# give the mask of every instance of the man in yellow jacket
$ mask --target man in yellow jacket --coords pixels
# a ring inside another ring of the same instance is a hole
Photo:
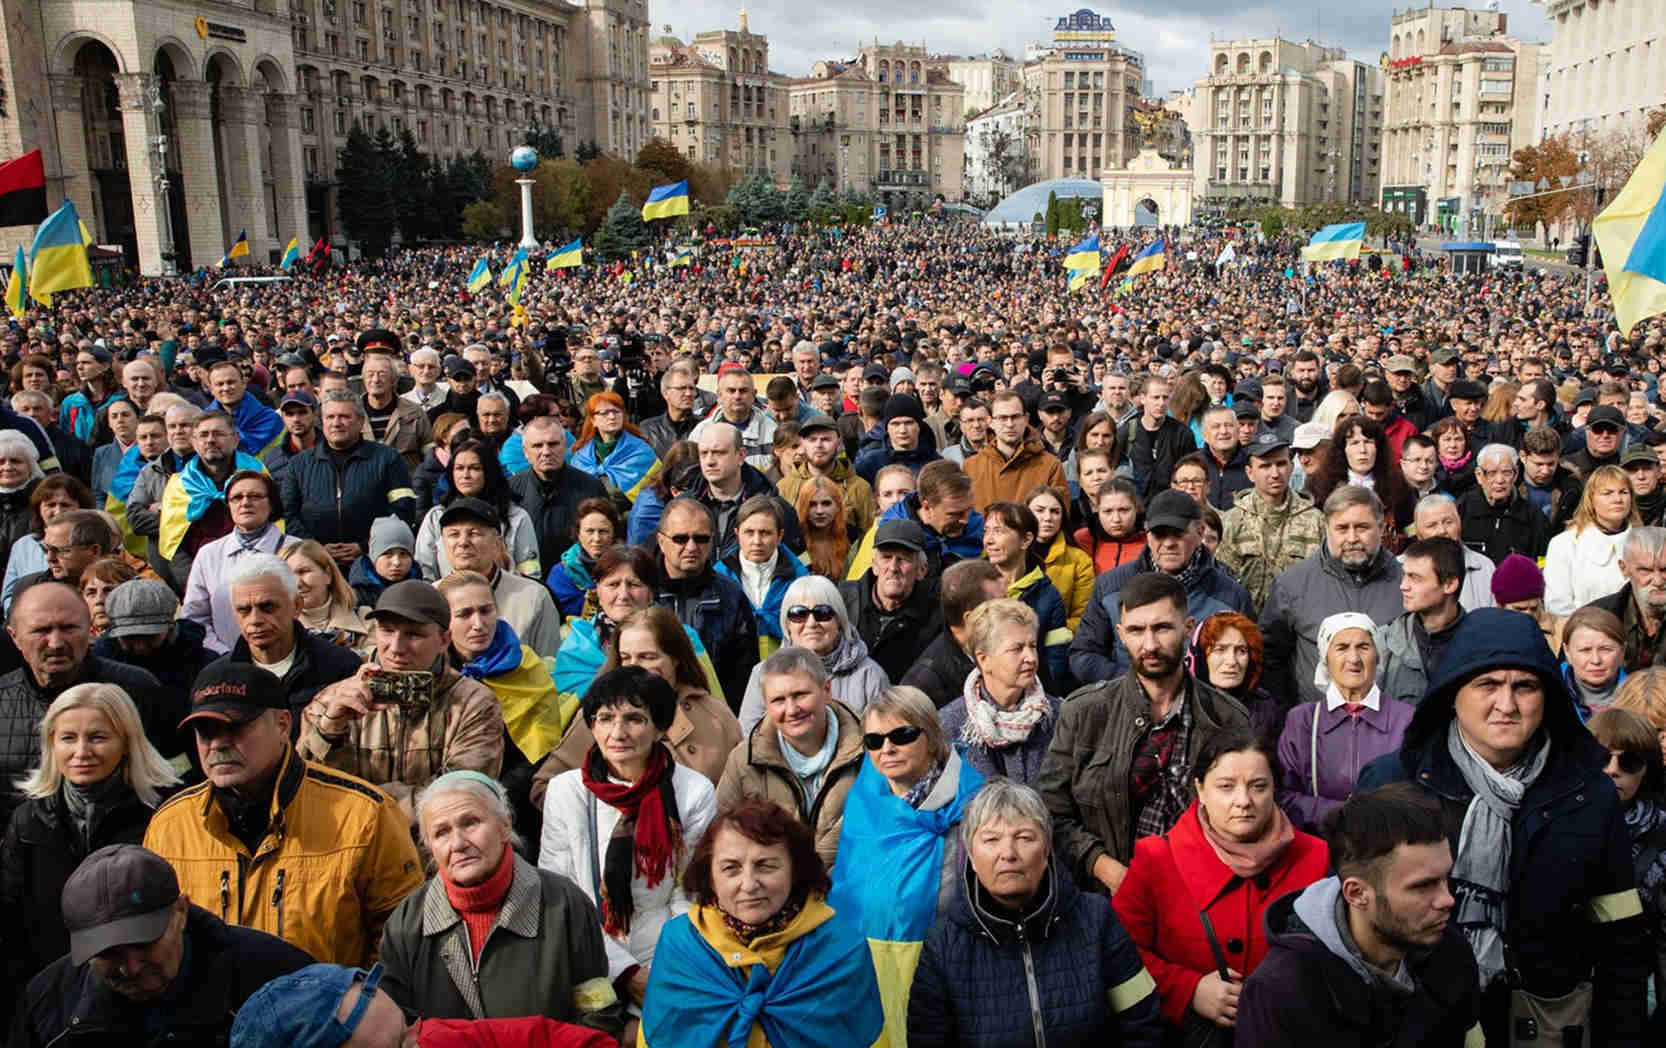
[[[205,668],[194,683],[191,714],[181,723],[192,727],[207,782],[172,797],[152,818],[143,844],[174,866],[182,892],[227,923],[258,929],[281,938],[321,961],[355,966],[375,963],[383,925],[397,905],[424,880],[406,817],[389,797],[360,779],[302,761],[291,745],[292,713],[279,678],[258,666],[221,659]]]

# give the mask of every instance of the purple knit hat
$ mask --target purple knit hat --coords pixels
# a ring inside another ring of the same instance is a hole
[[[1521,553],[1511,553],[1496,567],[1491,584],[1492,593],[1498,605],[1505,606],[1512,603],[1543,598],[1545,590],[1545,581],[1542,573],[1534,561]]]

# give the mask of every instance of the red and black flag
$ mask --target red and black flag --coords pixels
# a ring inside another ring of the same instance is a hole
[[[1102,288],[1106,286],[1111,278],[1129,265],[1128,255],[1129,247],[1127,242],[1123,242],[1103,267],[1103,272],[1101,284]]]
[[[44,221],[48,216],[44,170],[41,151],[37,149],[16,159],[0,163],[0,226],[34,225]]]

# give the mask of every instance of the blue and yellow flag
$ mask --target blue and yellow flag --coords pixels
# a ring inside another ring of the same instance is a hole
[[[1316,232],[1308,245],[1301,250],[1302,258],[1306,261],[1313,262],[1343,259],[1348,260],[1357,260],[1363,245],[1366,223],[1362,222],[1329,224]]]
[[[203,472],[197,459],[193,458],[181,470],[170,477],[164,489],[159,510],[158,552],[169,561],[179,549],[191,525],[200,519],[215,502],[224,502],[224,489]],[[240,450],[235,453],[235,470],[251,470],[266,473],[266,466],[258,459]]]
[[[528,280],[527,264],[523,256],[513,267],[514,272],[513,281],[506,296],[509,303],[514,306],[519,307],[522,295]]]
[[[1129,278],[1143,273],[1157,271],[1166,268],[1166,245],[1164,239],[1160,239],[1141,251],[1134,259],[1126,273]]]
[[[492,282],[493,275],[489,267],[487,258],[483,256],[478,260],[468,276],[466,284],[467,290],[471,293],[477,293]]]
[[[249,257],[250,253],[245,230],[240,230],[239,235],[219,262],[218,267],[223,268],[227,266],[233,258]]]
[[[527,256],[525,247],[519,248],[499,276],[498,285],[511,288],[517,280],[521,271],[525,268]]]
[[[123,531],[123,547],[136,556],[144,556],[147,542],[146,537],[134,533],[126,515],[126,506],[137,478],[146,463],[135,444],[124,453],[107,488],[105,509],[117,522]]]
[[[13,267],[9,277],[5,293],[5,303],[9,314],[14,318],[21,317],[25,310],[27,302],[27,266],[23,249],[20,245],[16,251]]]
[[[299,242],[297,237],[292,237],[287,245],[280,262],[280,269],[286,272],[300,259]]]
[[[583,265],[582,244],[582,238],[575,238],[574,240],[551,253],[546,261],[546,270],[554,270],[562,268],[577,267]]]
[[[1627,337],[1637,321],[1666,311],[1666,132],[1659,134],[1618,195],[1593,223],[1593,231],[1601,253],[1618,325]]]
[[[1072,247],[1066,255],[1064,265],[1069,275],[1068,289],[1074,291],[1085,285],[1090,277],[1099,272],[1101,265],[1099,237],[1096,232]]]
[[[670,252],[668,260],[668,267],[673,268],[692,265],[692,249],[686,245]]]
[[[93,280],[84,242],[81,236],[81,224],[73,203],[67,201],[41,224],[32,244],[28,259],[29,297],[49,306],[51,292],[93,286]]]
[[[646,221],[686,214],[689,212],[688,182],[684,180],[670,185],[655,187],[651,192],[642,210],[642,218]]]
[[[94,243],[94,239],[93,235],[83,221],[79,220],[77,223],[82,240],[83,246],[90,246]]]

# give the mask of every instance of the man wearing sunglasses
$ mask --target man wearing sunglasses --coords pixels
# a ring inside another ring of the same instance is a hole
[[[658,602],[674,610],[680,621],[698,633],[715,666],[725,695],[734,703],[745,693],[751,672],[759,658],[754,608],[737,582],[714,570],[713,546],[716,536],[714,517],[709,508],[693,497],[684,496],[672,500],[663,512],[656,538],[663,575]]]
[[[230,1030],[231,1048],[477,1048],[481,1045],[520,1045],[529,1048],[614,1048],[615,1040],[599,1031],[538,1016],[503,1019],[455,1020],[418,1019],[404,1011],[380,986],[384,970],[379,963],[366,970],[317,963],[274,980],[250,997],[238,1012]]]
[[[268,981],[301,969],[311,962],[304,952],[266,933],[228,925],[181,893],[175,871],[159,856],[135,844],[115,844],[100,849],[86,858],[64,884],[61,913],[70,936],[70,952],[37,975],[19,1002],[10,1043],[18,1048],[39,1048],[62,1036],[67,1044],[125,1043],[144,1030],[142,1043],[167,1043],[185,1046],[224,1044],[234,1012]]]

